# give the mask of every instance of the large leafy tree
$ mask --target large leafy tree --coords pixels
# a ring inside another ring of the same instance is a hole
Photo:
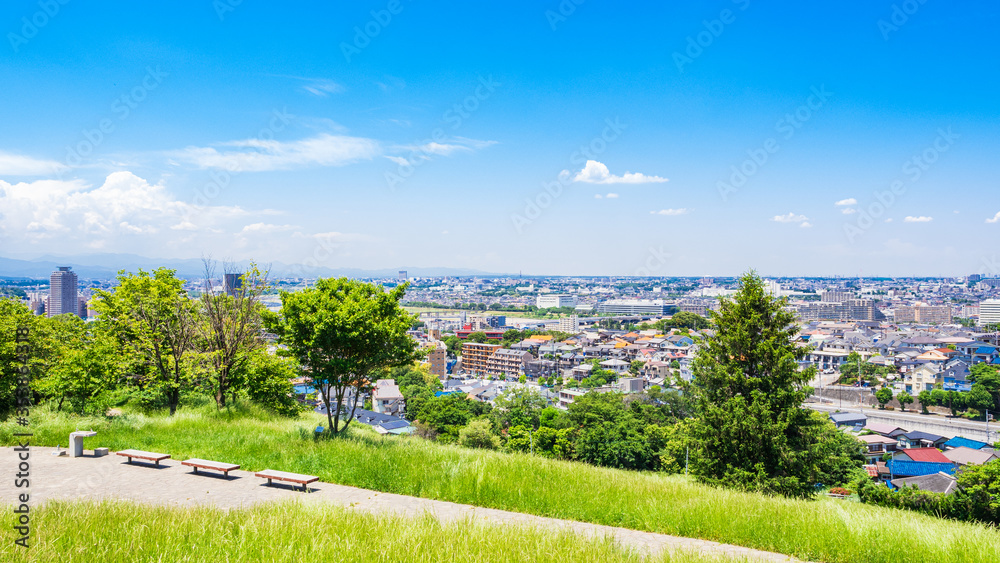
[[[283,292],[280,315],[265,314],[265,324],[275,333],[312,379],[326,407],[330,433],[335,434],[347,428],[354,416],[358,397],[372,389],[375,378],[390,368],[409,364],[419,357],[414,340],[407,333],[414,319],[399,305],[408,284],[403,284],[389,291],[378,285],[343,278],[318,279],[315,287],[294,293]],[[353,391],[355,399],[347,406],[348,391]],[[341,414],[347,414],[345,425],[340,426]]]
[[[801,406],[810,391],[805,384],[814,376],[815,368],[800,370],[797,362],[809,352],[792,341],[798,330],[792,313],[784,309],[785,301],[768,295],[760,277],[752,272],[741,277],[741,288],[732,299],[722,299],[719,312],[712,314],[714,333],[700,349],[693,364],[694,379],[692,389],[697,398],[700,417],[694,427],[701,449],[693,468],[695,475],[705,482],[791,496],[810,495],[818,478],[821,453],[817,447],[823,428]]]
[[[75,315],[66,314],[50,318],[39,318],[38,328],[45,343],[38,350],[40,356],[45,359],[45,373],[36,380],[34,387],[43,396],[57,401],[57,410],[61,410],[66,402],[74,412],[82,413],[91,412],[103,414],[105,407],[98,399],[104,392],[114,389],[119,384],[122,362],[115,343],[98,323],[87,324]]]
[[[4,420],[17,410],[17,389],[22,355],[26,357],[29,369],[29,377],[36,377],[43,372],[42,361],[38,354],[39,335],[37,330],[38,320],[24,304],[12,299],[0,298],[0,421]],[[18,329],[27,332],[28,342],[18,342]]]
[[[135,274],[122,271],[117,275],[118,287],[112,291],[98,290],[95,294],[94,305],[99,315],[99,321],[117,343],[121,354],[131,359],[127,368],[128,374],[140,388],[164,393],[171,416],[175,413],[179,404],[182,391],[193,388],[195,381],[197,303],[189,298],[174,270],[160,268],[151,273],[140,270]]]
[[[246,372],[245,368],[255,352],[263,347],[260,297],[267,287],[267,272],[262,272],[256,265],[252,265],[240,275],[240,285],[228,293],[219,289],[224,287],[210,282],[200,297],[200,321],[197,325],[207,359],[211,367],[207,379],[207,385],[213,394],[219,408],[226,406],[226,396],[245,384],[245,380],[241,381],[239,375]],[[216,264],[207,258],[204,262],[206,280],[216,281]],[[238,274],[231,265],[224,268],[224,274]]]

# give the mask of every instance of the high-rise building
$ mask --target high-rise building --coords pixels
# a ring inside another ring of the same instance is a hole
[[[404,270],[402,270],[398,272],[398,277],[399,281],[407,281],[408,279],[408,272]]]
[[[979,309],[979,317],[978,326],[985,326],[994,325],[1000,323],[1000,299],[989,299],[981,302]]]
[[[237,273],[224,273],[223,284],[225,293],[231,296],[235,296],[240,288],[241,289],[243,285],[243,274]]]
[[[50,277],[50,291],[46,308],[47,317],[69,313],[79,315],[78,284],[77,275],[71,271],[71,267],[59,267],[57,271],[52,273]]]

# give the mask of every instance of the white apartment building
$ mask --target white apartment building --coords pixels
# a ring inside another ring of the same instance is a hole
[[[980,303],[979,310],[979,317],[978,326],[985,326],[1000,323],[1000,299],[988,299]]]
[[[558,331],[574,334],[579,332],[579,320],[577,315],[572,315],[570,316],[564,317],[559,320]]]
[[[567,294],[547,294],[537,296],[536,301],[536,307],[541,308],[566,307],[575,307],[577,303],[577,299],[576,296]]]

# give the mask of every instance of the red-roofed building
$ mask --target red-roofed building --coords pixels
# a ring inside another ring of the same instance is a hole
[[[893,459],[898,459],[904,461],[928,462],[935,463],[951,463],[953,462],[940,451],[935,448],[911,448],[903,450],[899,450]]]

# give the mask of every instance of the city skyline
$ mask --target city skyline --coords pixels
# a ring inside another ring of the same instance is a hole
[[[63,3],[50,15],[36,2],[10,2],[0,9],[8,50],[0,69],[8,78],[8,102],[0,110],[0,256],[17,259],[130,253],[154,259],[252,259],[309,268],[380,270],[450,268],[525,275],[661,276],[735,276],[751,268],[767,276],[930,276],[999,275],[1000,263],[991,244],[1000,232],[997,82],[996,7],[983,1],[960,6],[926,2],[904,12],[898,3],[781,7],[743,0],[626,10],[596,3],[471,7],[447,14],[406,1],[317,8],[310,18],[231,1],[178,7],[98,7],[85,11]]]

